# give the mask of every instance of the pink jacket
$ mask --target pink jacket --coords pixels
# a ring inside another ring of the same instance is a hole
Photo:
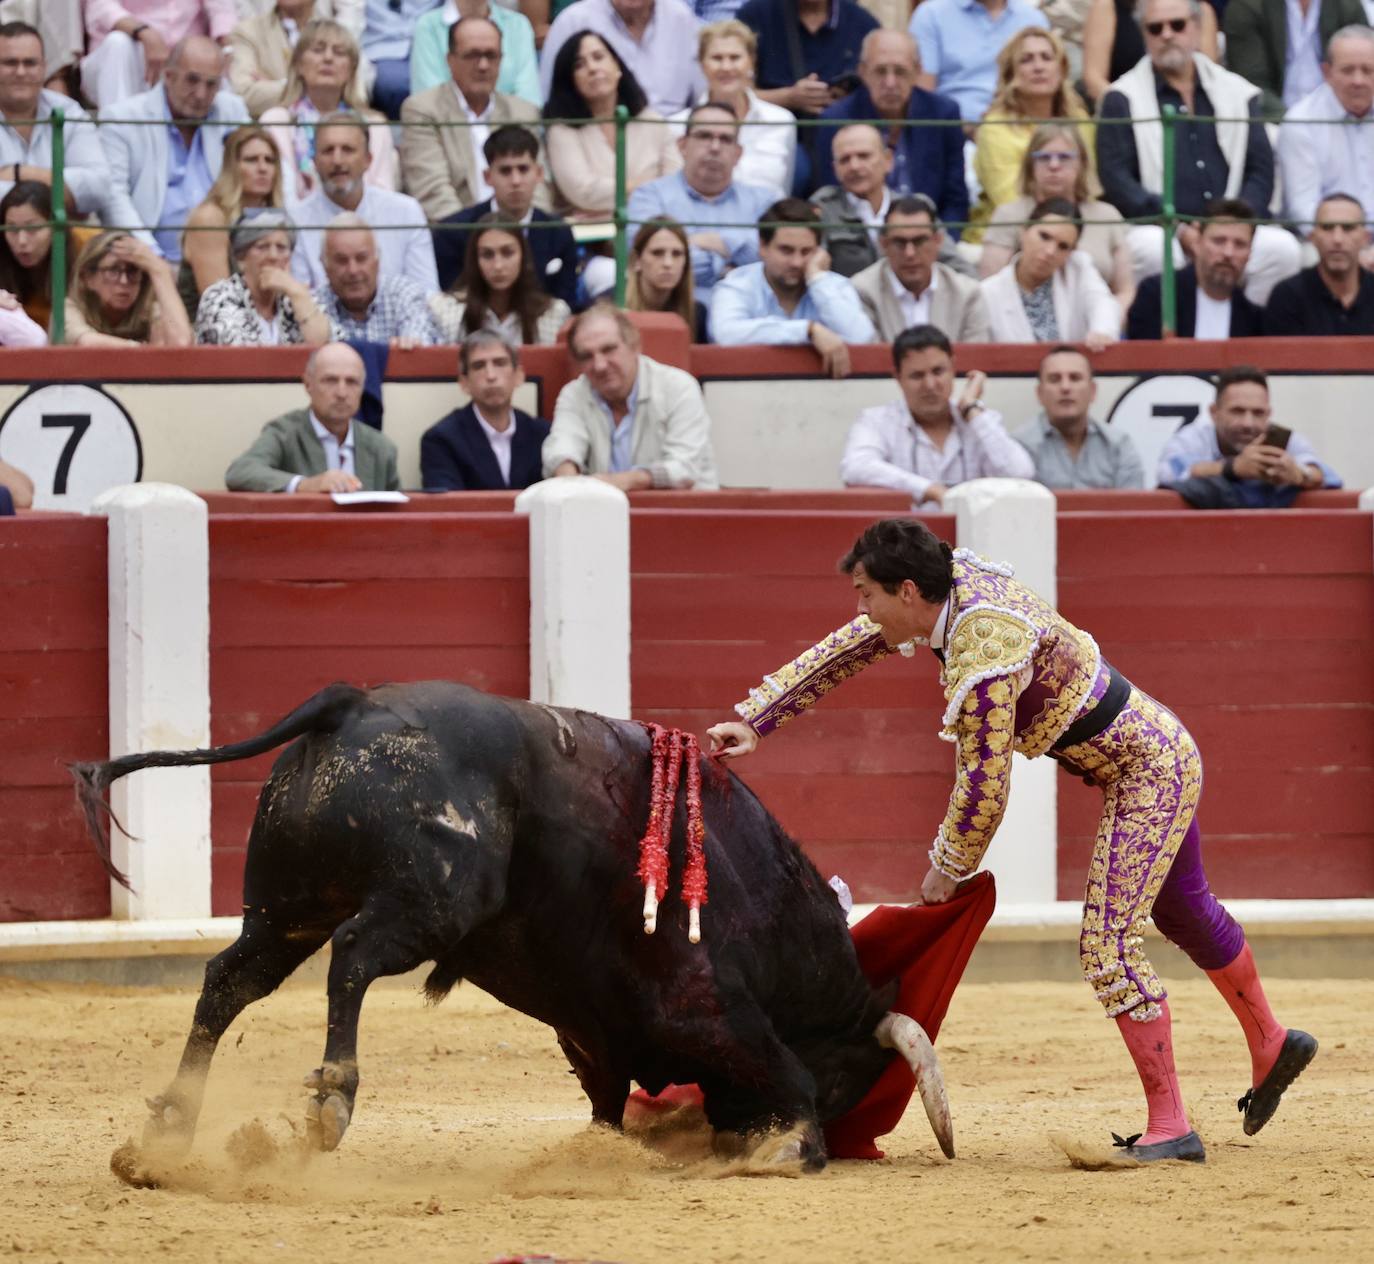
[[[207,35],[217,40],[228,35],[239,21],[235,0],[85,0],[85,18],[89,47],[87,52],[93,52],[120,20],[131,18],[154,27],[169,46],[190,35]]]

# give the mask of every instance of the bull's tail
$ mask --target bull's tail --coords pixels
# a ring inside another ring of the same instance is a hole
[[[130,836],[112,812],[107,796],[108,788],[114,781],[147,768],[205,765],[236,761],[260,755],[305,734],[333,732],[365,695],[363,690],[351,685],[336,683],[323,689],[263,733],[240,742],[210,748],[182,751],[156,751],[126,755],[107,761],[74,763],[67,765],[75,783],[78,804],[82,809],[95,850],[111,879],[132,891],[126,875],[113,865],[109,821],[125,835]]]

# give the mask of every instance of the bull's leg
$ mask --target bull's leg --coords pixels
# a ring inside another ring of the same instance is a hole
[[[593,1123],[608,1125],[617,1129],[622,1127],[626,1100],[630,1087],[630,1072],[601,1040],[593,1041],[581,1032],[574,1034],[560,1030],[557,1034],[559,1044],[576,1074],[583,1089],[591,1103]]]

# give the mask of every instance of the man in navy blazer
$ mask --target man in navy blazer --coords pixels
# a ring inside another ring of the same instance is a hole
[[[863,86],[822,111],[822,120],[835,120],[836,128],[817,128],[812,189],[837,183],[831,156],[831,143],[836,130],[854,120],[960,119],[958,104],[952,99],[916,86],[921,64],[916,44],[908,32],[879,29],[865,37],[858,73]],[[961,127],[949,125],[934,127],[896,127],[885,129],[885,139],[894,159],[886,181],[894,196],[921,193],[934,200],[940,219],[948,225],[967,221],[969,205],[964,162],[964,135]]]
[[[451,412],[425,432],[421,441],[421,473],[425,491],[499,490],[522,489],[541,479],[541,449],[551,424],[511,407],[514,393],[524,382],[517,349],[495,331],[481,330],[467,337],[460,347],[458,382],[473,402]]]

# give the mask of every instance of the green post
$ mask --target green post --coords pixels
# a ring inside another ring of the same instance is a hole
[[[65,334],[65,321],[67,230],[64,169],[65,155],[64,134],[65,112],[57,107],[51,114],[52,155],[51,160],[52,179],[51,184],[52,218],[54,228],[50,254],[50,286],[52,301],[50,340],[53,345],[62,345]]]
[[[1162,111],[1162,129],[1163,183],[1162,198],[1163,253],[1161,279],[1162,336],[1168,339],[1177,335],[1177,311],[1176,278],[1173,253],[1176,229],[1175,184],[1176,141],[1175,128],[1177,117],[1176,107],[1166,104]]]
[[[628,259],[627,214],[626,130],[629,119],[628,108],[622,104],[615,107],[615,201],[614,208],[616,276],[615,289],[615,304],[622,308],[625,302]]]

